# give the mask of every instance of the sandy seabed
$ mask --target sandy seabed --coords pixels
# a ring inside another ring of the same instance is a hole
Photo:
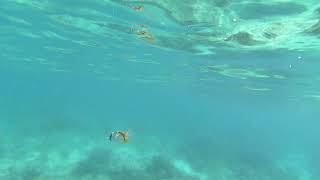
[[[166,148],[155,138],[146,140],[137,144],[134,142],[126,144],[114,143],[110,142],[104,137],[88,137],[65,135],[60,135],[45,137],[39,137],[11,138],[3,139],[0,148],[0,179],[11,180],[55,180],[59,179],[64,180],[101,180],[188,180],[295,180],[309,180],[318,179],[309,170],[307,158],[302,155],[290,155],[280,160],[275,160],[273,164],[274,168],[265,169],[257,168],[241,162],[229,163],[220,159],[215,161],[209,158],[197,161],[202,163],[202,167],[197,166],[196,162],[192,162],[192,155],[182,154],[174,149],[177,147]],[[197,157],[202,157],[198,153]]]

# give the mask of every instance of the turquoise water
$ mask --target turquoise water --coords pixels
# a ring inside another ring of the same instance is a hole
[[[1,0],[0,6],[0,179],[9,180],[173,180],[315,180],[320,179],[319,107],[320,101],[319,51],[320,47],[320,4],[315,0],[302,1],[294,0],[271,0],[267,1],[241,0],[139,0]],[[107,140],[112,131],[129,131],[129,141],[125,144]]]

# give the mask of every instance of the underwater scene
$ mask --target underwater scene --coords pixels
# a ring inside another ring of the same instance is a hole
[[[0,180],[320,180],[320,4],[318,0],[113,0],[0,0]]]

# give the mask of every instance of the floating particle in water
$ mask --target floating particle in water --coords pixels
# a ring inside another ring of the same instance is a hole
[[[133,5],[135,6],[131,6],[131,10],[132,9],[135,11],[143,11],[144,10],[144,6],[142,5]]]
[[[150,42],[153,43],[155,40],[154,36],[153,36],[145,26],[141,25],[139,29],[135,32],[138,36],[138,37],[143,38],[141,39],[148,41],[146,42]]]

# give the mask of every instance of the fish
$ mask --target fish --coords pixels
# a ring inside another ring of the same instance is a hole
[[[109,137],[109,141],[118,140],[119,140],[123,143],[127,143],[129,138],[129,133],[125,131],[115,131],[110,133],[108,139]]]

